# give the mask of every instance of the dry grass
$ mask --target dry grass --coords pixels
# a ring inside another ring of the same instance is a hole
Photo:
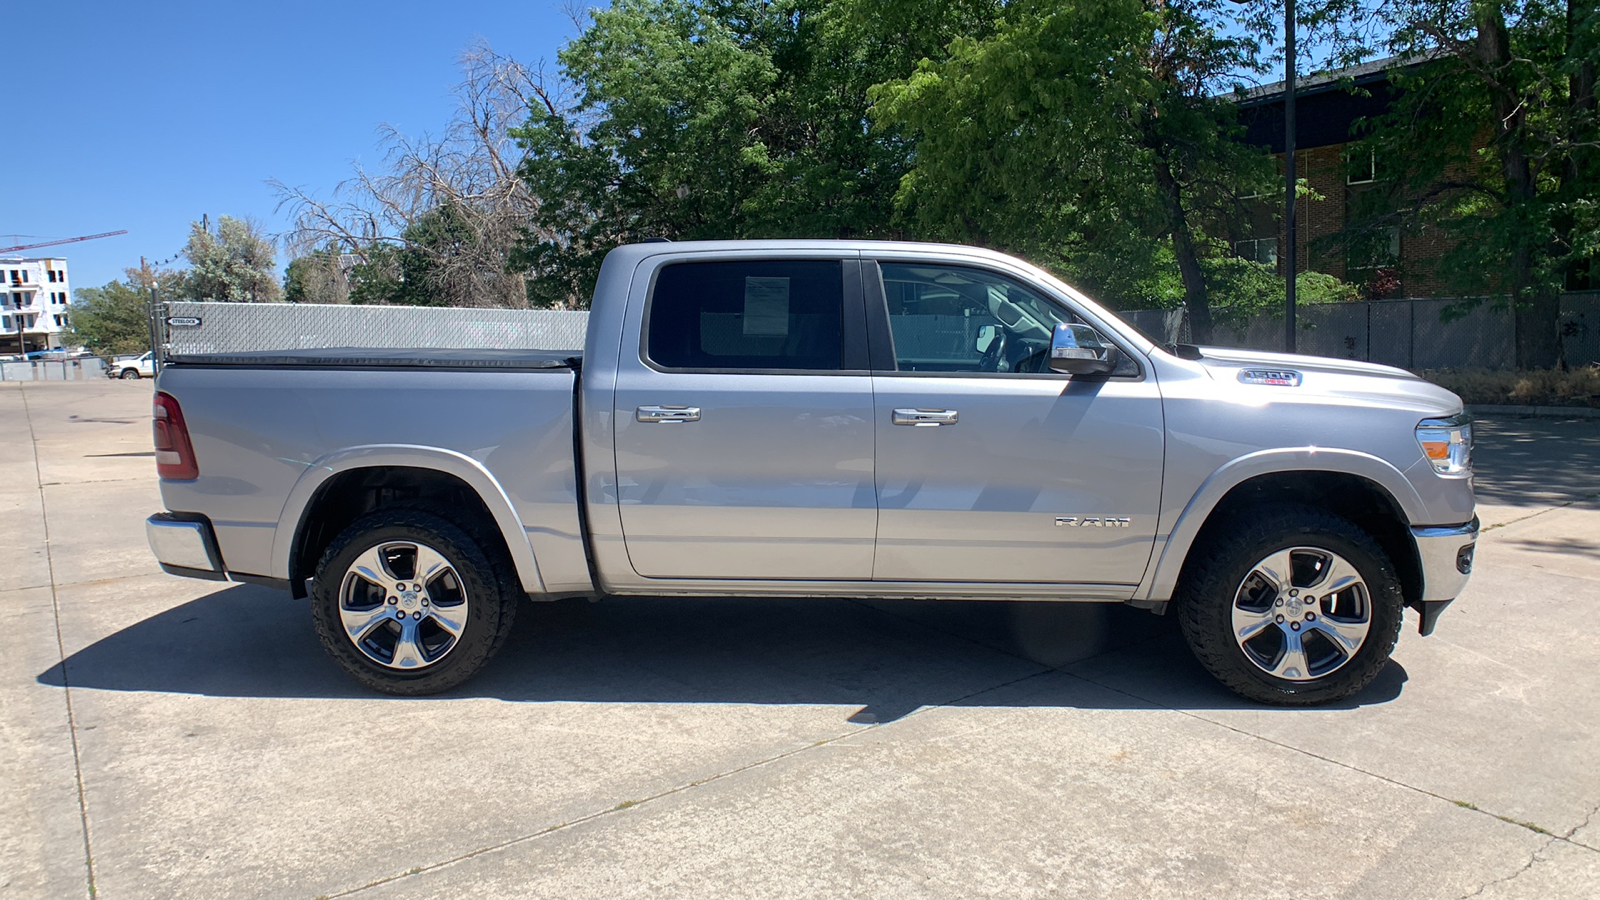
[[[1439,369],[1422,371],[1421,376],[1460,395],[1467,404],[1600,407],[1600,365],[1591,365],[1564,372],[1541,370],[1519,371],[1497,371],[1462,369]]]

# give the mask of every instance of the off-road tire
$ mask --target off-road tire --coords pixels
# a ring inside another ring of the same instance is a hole
[[[318,563],[310,592],[315,629],[326,651],[352,678],[368,688],[388,694],[413,696],[437,693],[459,685],[477,673],[500,649],[511,630],[521,593],[505,553],[434,512],[407,508],[377,510],[353,522],[330,543]],[[339,612],[340,594],[344,577],[351,564],[368,549],[391,540],[421,542],[442,554],[459,575],[470,604],[467,621],[454,647],[438,661],[415,670],[396,670],[370,660],[346,636]]]
[[[1404,601],[1401,584],[1388,557],[1371,535],[1346,519],[1312,507],[1296,504],[1273,504],[1246,509],[1208,534],[1205,544],[1196,548],[1184,572],[1174,599],[1182,631],[1197,660],[1223,685],[1248,699],[1279,706],[1312,706],[1345,699],[1365,688],[1386,665],[1398,639],[1403,620]],[[1356,568],[1366,583],[1371,610],[1369,630],[1364,642],[1347,663],[1324,676],[1306,682],[1276,678],[1251,662],[1234,638],[1231,617],[1237,591],[1254,566],[1273,553],[1291,547],[1314,547],[1337,553]]]

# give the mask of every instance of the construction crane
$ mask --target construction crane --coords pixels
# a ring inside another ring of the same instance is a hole
[[[118,230],[116,231],[29,244],[0,248],[0,254],[10,253],[38,248],[91,240],[126,234],[128,230]]]

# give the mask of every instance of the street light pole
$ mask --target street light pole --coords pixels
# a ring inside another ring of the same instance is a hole
[[[1297,185],[1295,169],[1296,137],[1295,103],[1296,97],[1296,43],[1295,0],[1286,0],[1285,27],[1285,187],[1284,207],[1286,244],[1285,350],[1289,353],[1296,353],[1296,278],[1297,266],[1296,189]]]
[[[158,343],[157,309],[158,303],[154,276],[145,258],[141,256],[141,271],[150,292],[150,299],[147,306],[147,323],[149,331],[149,341],[152,354],[151,361],[153,375],[159,373],[161,354]]]

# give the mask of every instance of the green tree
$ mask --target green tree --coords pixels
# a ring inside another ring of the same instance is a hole
[[[350,289],[348,280],[341,266],[341,255],[336,246],[331,244],[292,259],[286,269],[283,286],[283,299],[289,302],[323,304],[340,304],[349,302]]]
[[[64,344],[80,344],[100,355],[141,353],[150,349],[147,309],[152,281],[158,284],[171,284],[181,280],[180,274],[169,271],[151,271],[129,268],[124,279],[111,281],[103,287],[75,288],[68,315],[68,334],[63,337]]]
[[[546,238],[528,241],[517,259],[533,272],[532,295],[541,303],[584,302],[602,255],[617,243],[653,236],[672,238],[887,237],[901,234],[893,219],[893,194],[910,158],[911,146],[895,128],[868,128],[868,93],[873,84],[904,75],[924,52],[936,52],[955,31],[950,23],[978,24],[992,3],[894,4],[816,0],[622,0],[594,14],[587,29],[560,53],[560,62],[577,98],[570,108],[539,108],[518,134],[529,150],[520,170],[540,204],[531,225]]]
[[[1256,42],[1219,31],[1222,13],[1215,0],[1020,0],[1006,5],[994,33],[982,39],[956,38],[943,61],[923,61],[912,75],[877,90],[876,120],[916,133],[915,165],[902,181],[897,198],[902,211],[924,234],[1018,251],[1054,268],[1117,305],[1160,303],[1178,287],[1196,340],[1209,340],[1214,299],[1208,280],[1217,235],[1239,210],[1238,197],[1259,191],[1271,176],[1270,162],[1260,150],[1237,142],[1234,106],[1222,90],[1234,73],[1260,68]]]
[[[360,305],[452,306],[451,295],[440,282],[449,277],[464,277],[464,270],[471,269],[475,278],[491,278],[498,274],[475,265],[459,265],[456,256],[472,254],[477,246],[470,224],[453,204],[446,204],[420,216],[402,232],[398,241],[374,243],[364,248],[350,272],[349,302]]]
[[[260,233],[259,228],[247,220],[221,215],[214,231],[201,222],[192,223],[189,240],[181,252],[191,266],[184,276],[181,291],[185,299],[208,301],[252,302],[271,302],[281,299],[281,287],[275,272],[275,255],[271,242]]]
[[[1590,265],[1600,251],[1600,119],[1596,113],[1595,74],[1600,55],[1600,14],[1593,0],[1330,0],[1317,10],[1349,60],[1384,50],[1425,62],[1399,69],[1394,76],[1401,93],[1388,116],[1375,123],[1366,148],[1374,152],[1389,186],[1359,224],[1369,231],[1393,226],[1439,229],[1452,245],[1440,267],[1462,292],[1477,294],[1504,289],[1514,314],[1517,364],[1525,368],[1545,368],[1559,363],[1559,293],[1569,272]],[[1361,25],[1381,24],[1376,40]]]

